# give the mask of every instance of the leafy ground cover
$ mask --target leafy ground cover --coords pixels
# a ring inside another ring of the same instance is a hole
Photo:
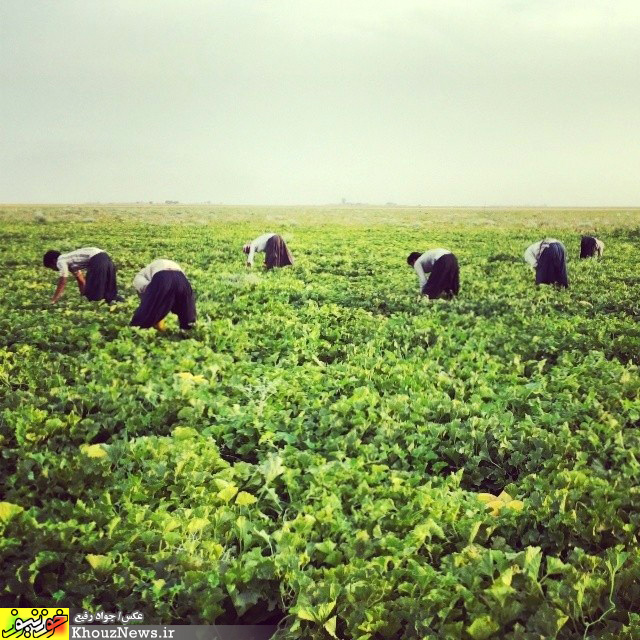
[[[510,638],[640,638],[640,377],[639,212],[514,212],[512,225],[498,212],[438,213],[385,210],[349,215],[269,210],[206,212],[92,210],[21,207],[0,210],[4,310],[0,316],[0,501],[0,603],[142,610],[148,622],[280,622],[283,638]],[[130,283],[137,269],[162,255],[180,261],[197,291],[199,320],[193,333],[182,335],[171,318],[166,334],[127,327],[137,301]],[[103,246],[115,258],[126,301],[111,307],[81,300],[71,285],[57,307],[49,305],[56,277],[39,266],[42,253],[53,246],[65,250],[87,245]],[[452,248],[461,263],[461,296],[452,302],[416,303],[417,282],[404,260],[409,251],[437,246]],[[520,256],[528,244],[549,233],[564,241],[570,253],[570,290],[536,287]],[[271,273],[244,269],[241,245],[276,222],[296,257],[296,267]],[[602,261],[577,261],[579,232],[595,222],[607,249]]]

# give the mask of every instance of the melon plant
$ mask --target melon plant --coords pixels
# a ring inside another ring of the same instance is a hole
[[[568,228],[484,227],[480,224],[374,223],[301,216],[297,225],[281,223],[297,262],[293,268],[247,274],[239,247],[272,224],[258,213],[238,220],[146,223],[144,215],[98,214],[92,224],[63,220],[47,209],[47,226],[2,215],[0,253],[5,304],[0,320],[0,459],[0,599],[4,606],[63,606],[108,610],[141,610],[149,623],[280,623],[279,637],[292,639],[503,638],[512,640],[638,637],[640,625],[640,425],[638,232],[628,228],[599,228],[608,251],[601,261],[577,261],[579,230]],[[137,301],[129,282],[139,267],[162,255],[182,263],[197,293],[198,326],[184,335],[170,316],[164,333],[127,327]],[[46,248],[70,249],[85,245],[105,246],[115,259],[126,300],[110,307],[81,300],[71,286],[57,307],[48,304],[55,282],[38,264]],[[416,302],[417,282],[404,260],[411,250],[435,246],[451,247],[461,263],[461,295],[453,301]],[[560,238],[570,251],[570,290],[536,287],[520,256],[525,247],[542,234]]]

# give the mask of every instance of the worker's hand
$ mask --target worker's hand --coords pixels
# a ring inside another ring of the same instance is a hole
[[[56,304],[59,298],[58,298],[54,296],[54,297],[51,298],[50,303],[52,304]]]

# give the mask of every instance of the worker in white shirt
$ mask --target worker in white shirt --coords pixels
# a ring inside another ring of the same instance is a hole
[[[281,267],[288,266],[293,264],[293,257],[284,240],[280,235],[272,233],[267,233],[258,237],[249,244],[244,245],[243,252],[247,255],[246,266],[253,267],[255,252],[265,252],[265,268],[270,269],[274,267]]]
[[[63,254],[55,250],[48,250],[43,257],[43,265],[59,273],[57,286],[51,302],[55,304],[61,297],[65,289],[68,277],[71,273],[76,280],[81,295],[92,301],[105,300],[109,303],[123,298],[118,297],[115,265],[108,254],[104,250],[94,247],[86,247]],[[86,278],[83,272],[86,272]]]
[[[599,257],[603,256],[604,246],[604,242],[593,236],[582,236],[581,241],[580,258]]]
[[[407,258],[408,265],[414,268],[418,278],[421,294],[428,296],[430,300],[444,295],[447,299],[459,294],[459,267],[457,259],[451,251],[441,248],[436,248],[422,253],[413,251]]]
[[[129,325],[144,328],[154,327],[159,330],[165,330],[164,318],[171,312],[177,315],[181,329],[185,330],[189,329],[195,324],[196,316],[195,297],[191,286],[182,269],[176,262],[165,259],[159,259],[150,263],[136,275],[133,281],[133,285],[142,300]]]
[[[545,238],[544,240],[534,243],[527,248],[524,254],[524,259],[536,273],[536,284],[554,284],[565,288],[569,286],[568,279],[566,250],[563,244],[559,241],[553,238]]]

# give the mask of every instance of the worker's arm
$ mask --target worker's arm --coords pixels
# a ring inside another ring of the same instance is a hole
[[[524,261],[529,265],[531,269],[535,270],[537,266],[538,259],[537,258],[537,251],[540,245],[537,243],[528,247],[524,254]]]
[[[150,282],[150,276],[149,278],[144,274],[145,270],[144,269],[136,275],[133,280],[133,286],[141,300],[146,289]]]
[[[63,293],[67,282],[67,277],[61,276],[58,280],[57,286],[54,294],[51,300],[52,303],[54,304],[59,300]]]
[[[75,271],[74,276],[78,285],[80,295],[83,295],[85,286],[86,285],[86,281],[82,272],[83,271]]]
[[[418,277],[420,289],[426,284],[427,278],[423,266],[418,259],[414,264],[414,269]]]

